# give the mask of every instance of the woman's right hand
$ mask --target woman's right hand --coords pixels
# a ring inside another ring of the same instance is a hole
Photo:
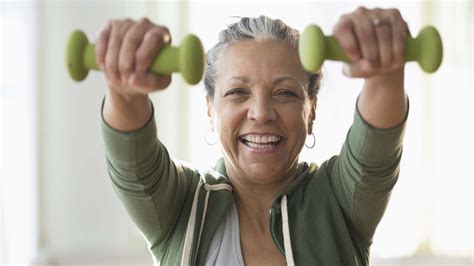
[[[162,47],[171,42],[171,36],[169,31],[166,27],[154,24],[144,17],[143,19],[136,21],[130,19],[116,20],[112,20],[107,23],[100,33],[95,46],[97,64],[105,74],[106,79],[109,89],[109,93],[117,94],[121,96],[125,99],[142,98],[151,92],[164,89],[169,86],[171,79],[171,75],[160,75],[152,73],[148,70]]]

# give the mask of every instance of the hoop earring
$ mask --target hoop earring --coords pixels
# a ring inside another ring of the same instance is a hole
[[[305,140],[305,146],[310,149],[311,149],[315,146],[316,142],[316,139],[314,133],[312,133],[311,136],[313,137],[313,141],[312,145],[308,145],[306,142]]]
[[[211,146],[216,144],[217,142],[217,137],[215,133],[209,128],[208,129],[205,134],[204,139],[206,143],[206,144],[211,145]]]

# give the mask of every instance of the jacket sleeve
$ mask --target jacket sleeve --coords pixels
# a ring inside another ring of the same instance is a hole
[[[102,116],[101,130],[105,148],[107,167],[113,188],[133,221],[142,233],[148,243],[151,250],[163,244],[172,233],[173,226],[179,217],[189,191],[194,191],[191,187],[196,185],[198,178],[197,173],[174,162],[170,157],[165,147],[158,139],[154,117],[142,128],[132,132],[120,132],[112,128],[107,124]]]
[[[344,211],[363,240],[370,244],[376,228],[383,215],[393,188],[399,175],[399,169],[402,152],[402,144],[408,111],[402,123],[394,127],[387,129],[375,128],[366,122],[360,114],[356,104],[353,124],[349,130],[339,156],[335,157],[335,161],[332,166],[330,179],[337,198]]]

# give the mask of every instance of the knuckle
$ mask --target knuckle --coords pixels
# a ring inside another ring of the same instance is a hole
[[[346,46],[347,53],[348,53],[353,56],[356,55],[358,55],[358,50],[356,46],[352,45],[351,45],[347,47]]]
[[[112,19],[108,22],[112,25],[110,26],[117,27],[121,24],[121,21],[117,19]]]
[[[368,43],[370,46],[373,42],[374,36],[370,31],[362,30],[358,33],[358,37],[357,38],[363,43]]]
[[[119,63],[119,68],[121,71],[122,72],[127,72],[131,71],[131,62],[126,60],[123,60],[123,61]]]
[[[149,56],[147,56],[147,54],[145,51],[141,50],[142,51],[138,51],[135,56],[135,66],[136,68],[144,70],[148,68],[149,64],[150,64],[153,57]]]
[[[115,68],[114,64],[110,63],[111,62],[107,60],[105,64],[106,64],[106,70],[106,74],[109,78],[113,76],[113,75],[116,71],[115,72]]]
[[[153,89],[162,89],[168,87],[171,82],[171,76],[169,75],[164,76],[160,75],[158,76],[154,76],[153,83],[151,86]]]
[[[160,31],[161,30],[166,34],[170,34],[170,31],[168,27],[164,26],[159,26]]]
[[[170,42],[171,40],[171,34],[169,28],[165,26],[160,26],[159,29],[161,30],[162,34],[162,38],[164,42]]]
[[[142,40],[140,36],[138,36],[135,34],[127,34],[124,39],[124,40],[128,45],[137,46],[140,44]]]
[[[124,36],[123,36],[119,34],[115,34],[115,35],[111,37],[111,41],[115,43],[115,45],[119,45],[123,42]]]
[[[141,25],[145,25],[146,26],[151,25],[151,21],[147,18],[149,17],[143,17],[137,22]]]
[[[339,22],[334,25],[333,30],[334,34],[338,35],[344,33],[347,29],[347,25],[349,24],[350,20],[349,16],[344,16],[340,18]]]
[[[167,87],[171,84],[172,80],[171,75],[169,75],[165,77],[164,80],[164,87]]]
[[[148,57],[146,53],[147,52],[142,49],[137,51],[135,56],[136,64],[140,65],[143,64],[143,63]]]
[[[343,30],[343,26],[339,23],[337,23],[333,28],[333,32],[336,37],[341,34]]]
[[[116,31],[122,31],[126,28],[128,28],[131,24],[135,23],[130,18],[127,18],[123,19],[113,19],[109,21],[112,27],[116,29]]]
[[[398,9],[394,8],[388,10],[389,14],[390,14],[395,17],[401,17],[401,13]]]
[[[339,18],[340,23],[341,22],[345,22],[349,20],[350,20],[351,16],[350,14],[345,14],[343,15]]]
[[[149,39],[152,42],[156,45],[160,45],[163,43],[165,34],[164,35],[163,31],[158,28],[154,28],[147,32],[145,38]]]
[[[367,13],[368,11],[368,9],[367,8],[363,6],[359,6],[355,11],[354,13],[359,15],[363,15]]]
[[[384,10],[380,8],[374,8],[372,11],[376,14],[378,14],[383,13]]]

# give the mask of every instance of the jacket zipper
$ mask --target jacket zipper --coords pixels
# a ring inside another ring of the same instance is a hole
[[[277,237],[275,232],[276,228],[276,223],[275,218],[276,220],[276,214],[280,212],[280,210],[272,207],[269,212],[270,212],[270,230],[273,241],[283,256],[285,256],[285,252],[283,247],[279,241]]]

